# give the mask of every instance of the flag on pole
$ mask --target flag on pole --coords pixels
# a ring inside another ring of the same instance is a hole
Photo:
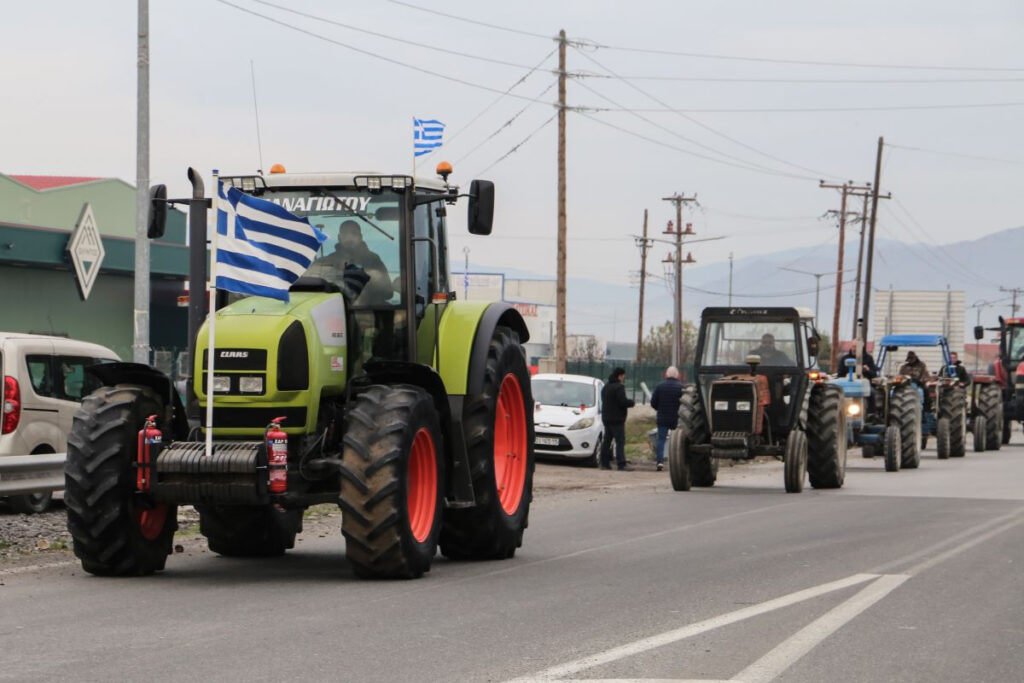
[[[414,156],[417,157],[428,154],[436,149],[441,148],[445,124],[435,119],[424,119],[414,118]]]
[[[311,225],[307,219],[297,217],[276,204],[247,194],[218,182],[216,261],[214,268],[214,284],[216,288],[244,294],[274,298],[287,302],[289,288],[309,266],[327,235]]]

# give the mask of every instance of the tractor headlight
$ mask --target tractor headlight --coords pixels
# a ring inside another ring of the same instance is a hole
[[[213,389],[214,393],[229,393],[231,386],[231,380],[230,376],[219,376],[215,375],[213,381]]]
[[[749,412],[751,409],[751,402],[747,401],[736,401],[736,411],[742,411]]]
[[[729,405],[728,401],[719,401],[714,401],[713,409],[717,411],[726,411],[729,409]]]
[[[861,406],[859,402],[852,402],[847,405],[846,412],[848,416],[853,417],[859,416],[861,413]]]
[[[258,394],[263,393],[264,387],[264,382],[262,377],[256,376],[248,376],[239,378],[239,391],[242,393],[251,393]]]
[[[590,427],[594,424],[594,420],[591,416],[586,418],[582,418],[577,421],[567,428],[570,430],[577,430],[584,429]]]

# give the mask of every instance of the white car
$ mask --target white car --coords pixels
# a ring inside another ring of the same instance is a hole
[[[556,457],[596,466],[603,435],[603,426],[600,413],[601,390],[605,384],[601,380],[585,376],[561,374],[537,374],[532,377],[532,389],[535,406],[534,420],[535,430],[534,444],[536,455],[543,457]]]

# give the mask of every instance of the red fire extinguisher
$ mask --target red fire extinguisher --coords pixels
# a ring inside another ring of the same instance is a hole
[[[136,487],[138,491],[149,491],[151,487],[151,464],[162,444],[162,433],[156,426],[157,414],[147,417],[143,427],[138,433],[137,456],[137,470]]]
[[[269,471],[269,492],[277,494],[284,493],[287,489],[288,436],[282,429],[280,423],[287,418],[279,417],[274,419],[268,426],[265,436],[267,447]]]

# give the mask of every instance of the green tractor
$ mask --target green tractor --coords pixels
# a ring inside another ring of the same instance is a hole
[[[189,329],[194,371],[183,400],[168,377],[147,365],[115,362],[90,369],[103,386],[84,399],[69,436],[65,499],[75,552],[87,572],[98,575],[146,575],[163,568],[172,548],[178,505],[194,505],[211,551],[227,556],[277,556],[292,548],[307,507],[328,502],[340,506],[346,555],[357,576],[369,578],[415,578],[428,571],[438,548],[451,559],[510,559],[522,542],[531,502],[534,464],[531,384],[522,345],[529,335],[521,315],[508,304],[456,301],[449,274],[446,211],[460,197],[468,197],[469,232],[483,236],[491,233],[494,189],[489,181],[473,181],[467,196],[447,184],[450,166],[442,163],[433,179],[371,173],[291,174],[221,177],[219,181],[307,219],[329,236],[318,259],[291,285],[288,301],[216,292],[212,427],[207,421],[208,323],[201,295],[192,288]],[[161,236],[168,203],[189,203],[192,252],[191,283],[206,282],[206,200],[202,180],[191,168],[192,200],[168,200],[162,186],[153,187],[149,237]],[[354,221],[362,232],[365,246],[379,257],[379,274],[338,264],[333,237]]]

